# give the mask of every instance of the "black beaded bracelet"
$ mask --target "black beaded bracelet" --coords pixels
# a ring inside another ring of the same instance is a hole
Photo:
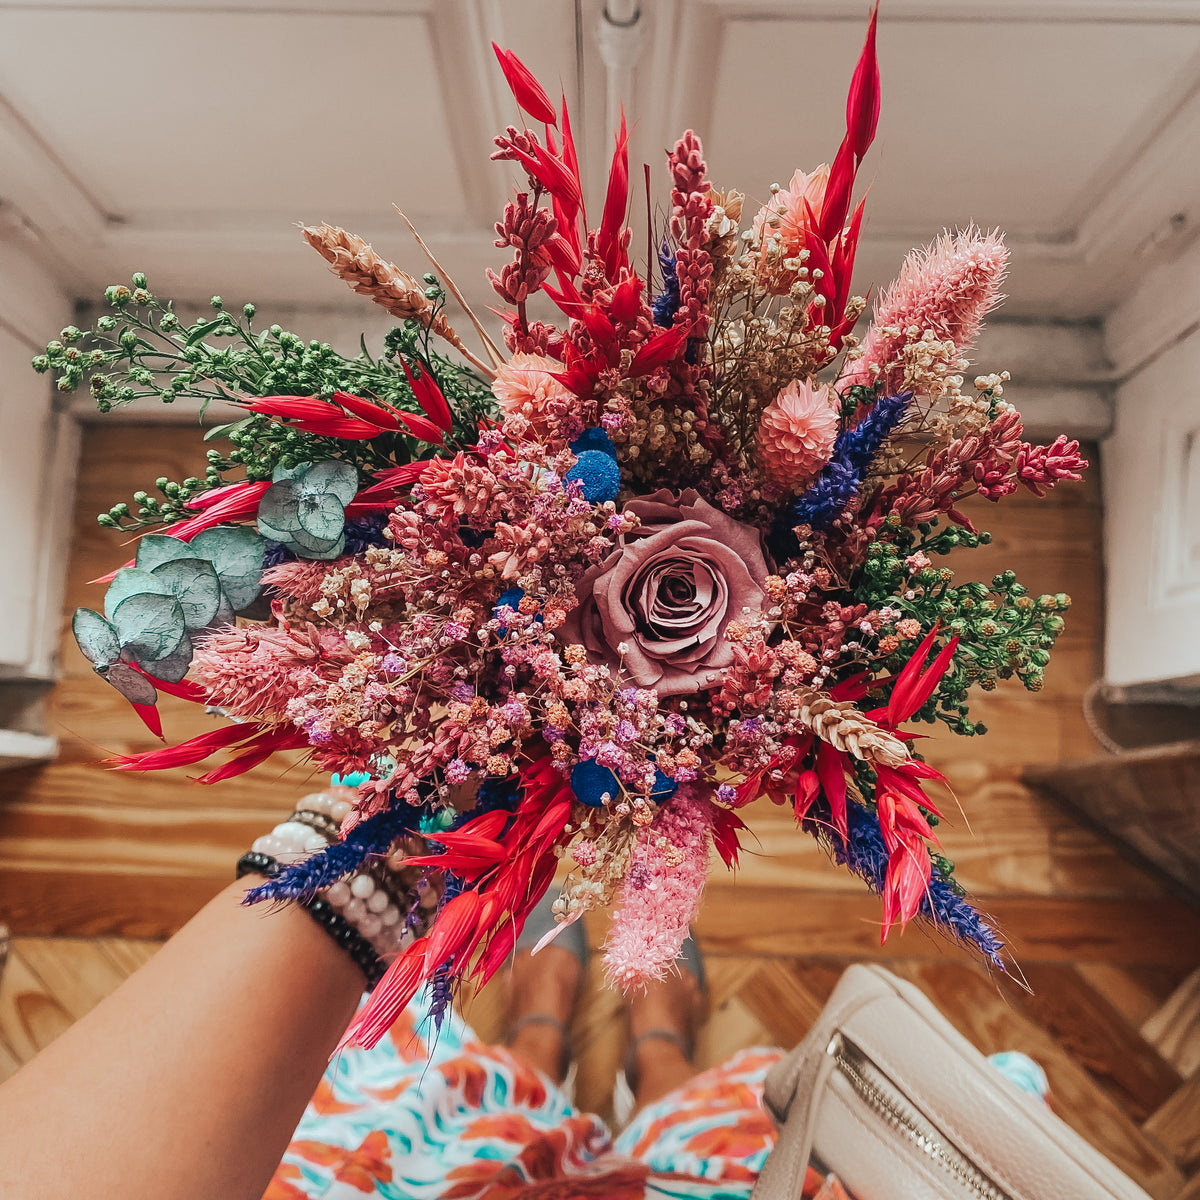
[[[371,991],[387,969],[370,943],[323,897],[318,896],[303,905],[310,915],[351,957],[362,971],[366,979],[367,991]],[[269,879],[276,878],[283,869],[276,859],[260,852],[251,851],[242,855],[237,864],[236,874],[239,879],[249,874],[257,874]]]
[[[249,874],[259,874],[270,880],[277,877],[283,869],[276,859],[271,856],[255,851],[249,851],[239,858],[236,868],[236,878],[240,879]]]
[[[366,979],[367,991],[372,991],[387,969],[371,945],[327,900],[319,896],[305,906],[312,917],[319,924],[346,950],[361,969]]]

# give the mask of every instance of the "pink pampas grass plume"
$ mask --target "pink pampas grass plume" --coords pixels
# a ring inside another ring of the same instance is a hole
[[[811,387],[807,382],[793,381],[779,393],[762,414],[756,440],[756,457],[767,478],[783,487],[795,491],[814,477],[829,461],[838,433],[838,418],[834,398],[828,386]]]
[[[881,296],[871,325],[862,343],[863,355],[850,364],[836,386],[842,390],[854,384],[870,385],[878,378],[884,379],[886,395],[896,391],[901,382],[901,355],[913,328],[917,339],[928,329],[940,340],[951,340],[961,356],[972,346],[987,313],[1002,300],[1000,290],[1009,264],[1009,253],[999,230],[985,233],[973,226],[957,233],[944,232],[929,248],[910,251],[894,284]]]
[[[354,659],[339,632],[298,624],[285,629],[256,625],[239,628],[229,627],[206,635],[196,647],[190,676],[208,691],[210,702],[225,708],[232,716],[248,720],[285,720],[289,702],[304,694],[323,666],[337,672]]]
[[[661,807],[654,820],[639,831],[630,866],[607,941],[604,961],[608,979],[625,991],[642,987],[663,976],[676,960],[698,909],[706,878],[712,822],[712,803],[687,785],[682,785],[673,798]]]

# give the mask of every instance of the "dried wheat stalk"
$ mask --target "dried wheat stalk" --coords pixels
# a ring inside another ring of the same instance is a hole
[[[470,352],[441,312],[435,309],[424,293],[424,287],[409,275],[382,257],[363,239],[338,227],[323,224],[315,227],[301,227],[305,240],[327,260],[333,272],[359,294],[369,297],[399,320],[415,320],[449,343],[490,379],[495,372]]]
[[[898,767],[909,757],[904,742],[881,729],[851,705],[841,705],[825,693],[805,688],[800,694],[799,717],[816,735],[836,748],[865,761],[876,762],[889,767]]]
[[[439,277],[463,309],[475,328],[494,366],[498,367],[504,363],[505,359],[490,337],[453,280],[441,265],[421,236],[415,226],[398,206],[393,205],[394,210],[407,227],[422,250],[429,259]]]

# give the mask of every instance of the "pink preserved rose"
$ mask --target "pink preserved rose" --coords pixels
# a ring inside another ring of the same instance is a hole
[[[633,500],[626,506],[641,522],[603,562],[587,570],[576,589],[580,604],[569,613],[559,635],[563,642],[583,644],[591,662],[620,665],[637,686],[656,689],[661,697],[694,692],[719,685],[723,672],[734,663],[733,645],[724,637],[729,623],[748,610],[755,615],[762,610],[768,568],[758,531],[720,512],[690,489],[677,496],[667,489]]]

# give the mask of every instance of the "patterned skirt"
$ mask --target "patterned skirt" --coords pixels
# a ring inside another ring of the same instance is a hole
[[[761,1107],[763,1077],[782,1052],[758,1048],[745,1050],[644,1110],[615,1139],[597,1116],[576,1111],[558,1087],[500,1047],[484,1046],[457,1016],[449,1017],[435,1037],[420,995],[375,1050],[345,1050],[327,1068],[263,1200],[350,1200],[372,1195],[393,1200],[490,1200],[602,1196],[617,1200],[665,1197],[741,1200],[749,1194],[775,1139],[774,1126]],[[812,1173],[804,1194],[835,1195]]]

